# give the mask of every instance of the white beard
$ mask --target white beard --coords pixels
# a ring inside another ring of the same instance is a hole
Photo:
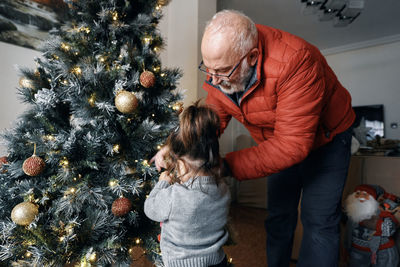
[[[369,219],[373,216],[377,214],[378,214],[379,207],[379,203],[371,196],[370,195],[369,199],[365,199],[364,202],[360,202],[360,200],[359,199],[355,197],[355,192],[350,195],[347,198],[345,202],[345,209],[347,214],[351,221],[356,222],[354,223],[359,223],[362,221]]]
[[[231,82],[223,80],[219,85],[221,91],[225,93],[226,94],[232,94],[237,92],[241,92],[245,90],[245,86],[246,86],[250,79],[252,74],[251,72],[251,68],[248,63],[246,59],[242,62],[242,66],[238,75],[238,77],[237,81],[233,82]]]

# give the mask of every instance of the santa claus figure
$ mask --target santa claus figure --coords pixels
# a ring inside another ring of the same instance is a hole
[[[355,191],[347,197],[345,204],[345,210],[349,220],[348,226],[349,234],[348,251],[349,249],[349,267],[367,267],[371,266],[382,267],[397,267],[399,263],[399,254],[393,237],[399,225],[399,200],[396,196],[386,193],[382,186],[362,184],[356,187]]]

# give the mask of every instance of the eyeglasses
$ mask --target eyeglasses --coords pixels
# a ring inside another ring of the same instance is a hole
[[[225,78],[229,79],[237,68],[238,68],[244,58],[248,55],[250,51],[244,55],[240,60],[233,68],[230,72],[229,74],[224,74],[212,73],[207,71],[207,67],[204,65],[203,60],[200,63],[198,67],[199,70],[207,74],[208,75],[220,78]]]

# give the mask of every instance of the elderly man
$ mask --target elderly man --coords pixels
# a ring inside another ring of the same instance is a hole
[[[337,266],[339,251],[339,224],[341,213],[341,198],[346,178],[350,158],[351,128],[355,115],[351,106],[351,98],[346,89],[342,86],[318,49],[300,38],[283,31],[262,25],[256,25],[244,14],[231,10],[225,10],[216,14],[206,26],[201,45],[203,59],[198,68],[208,75],[203,87],[208,93],[206,101],[219,113],[222,133],[233,116],[246,127],[258,145],[253,147],[227,154],[225,160],[232,176],[239,180],[251,179],[268,176],[268,216],[265,223],[267,234],[267,255],[268,267],[289,266],[293,239],[297,221],[297,208],[301,196],[302,221],[304,230],[300,254],[297,266],[309,266],[324,267]],[[155,158],[157,168],[163,165],[161,150]]]

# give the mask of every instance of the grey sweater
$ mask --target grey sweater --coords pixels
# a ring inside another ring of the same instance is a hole
[[[182,184],[175,184],[171,185],[165,181],[159,181],[155,186],[144,203],[144,210],[146,215],[154,221],[163,222],[161,230],[161,239],[160,244],[163,261],[166,267],[205,267],[217,264],[221,262],[225,255],[222,247],[228,239],[228,233],[225,228],[226,223],[229,210],[230,198],[230,193],[228,187],[225,183],[220,183],[217,187],[213,177],[205,176],[197,177],[193,182],[193,178]]]

